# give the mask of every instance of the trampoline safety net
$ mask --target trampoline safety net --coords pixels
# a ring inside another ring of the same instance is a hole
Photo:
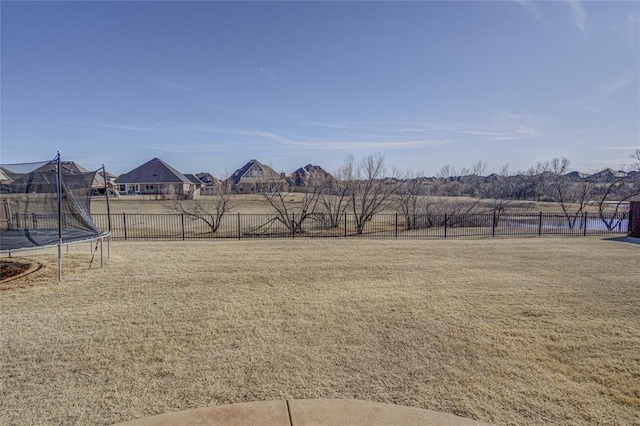
[[[57,157],[52,161],[33,163],[11,164],[0,164],[0,252],[16,251],[48,247],[58,245],[60,241],[60,232],[64,244],[99,238],[108,234],[100,230],[93,221],[90,214],[91,195],[96,188],[104,187],[104,179],[100,171],[89,171],[72,161],[59,161]],[[58,199],[60,193],[60,203]]]

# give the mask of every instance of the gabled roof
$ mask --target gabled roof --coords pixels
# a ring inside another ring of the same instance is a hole
[[[579,181],[584,179],[589,176],[587,174],[576,171],[573,171],[566,174],[564,176],[573,181]]]
[[[206,172],[199,172],[201,173],[196,173],[195,175],[202,183],[209,184],[213,184],[220,181],[211,174]]]
[[[117,176],[110,172],[106,171],[106,175],[105,173],[104,175],[102,171],[99,171],[100,176],[106,176],[107,180],[112,180],[116,178],[117,178]]]
[[[193,183],[198,184],[200,185],[204,183],[194,175],[192,174],[185,174],[185,178],[186,177]]]
[[[190,184],[193,182],[183,174],[159,158],[155,158],[129,172],[121,175],[114,181],[119,184],[134,183],[185,183]]]
[[[56,162],[51,161],[39,165],[36,169],[29,170],[22,168],[23,172],[19,173],[12,171],[5,167],[1,168],[6,176],[12,180],[15,185],[34,184],[56,184]],[[104,180],[101,174],[96,171],[91,171],[73,161],[61,161],[61,173],[67,178],[75,176],[82,180],[92,179],[91,187],[100,188],[104,187]]]
[[[254,159],[252,159],[241,168],[235,171],[228,179],[231,180],[233,184],[238,184],[241,179],[249,180],[257,182],[261,180],[271,181],[285,181],[280,174],[275,171],[270,167],[265,165]],[[262,170],[264,176],[251,176],[256,170]]]
[[[312,177],[318,180],[334,179],[333,177],[321,167],[317,165],[307,164],[307,165],[296,170],[291,174],[293,181],[296,186],[300,186],[305,185],[307,180]]]
[[[5,182],[5,181],[9,181],[13,180],[6,174],[4,172],[1,167],[0,169],[0,181]]]
[[[90,171],[77,163],[73,161],[61,161],[60,165],[63,171],[74,174],[75,173],[86,173],[90,172]],[[55,171],[55,166],[56,168],[55,162],[49,162],[35,169],[33,172],[41,173],[42,172]]]

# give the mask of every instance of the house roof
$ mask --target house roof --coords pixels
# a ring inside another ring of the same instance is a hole
[[[316,180],[334,179],[333,177],[321,167],[317,165],[307,164],[307,165],[296,170],[291,174],[292,178],[295,185],[298,186],[307,185],[306,180],[312,177]]]
[[[228,179],[232,181],[234,185],[240,183],[240,180],[253,182],[266,181],[287,181],[281,177],[282,176],[270,167],[265,165],[254,159],[252,159],[241,168],[235,171]],[[252,176],[255,170],[262,170],[262,176]]]
[[[200,181],[206,184],[211,184],[215,183],[219,180],[212,175],[212,174],[205,172],[200,172],[195,175]]]
[[[13,180],[6,174],[5,173],[1,167],[0,170],[0,181],[9,181]]]
[[[41,184],[55,184],[56,180],[56,162],[51,162],[41,163],[35,169],[25,168],[29,164],[21,165],[17,165],[20,172],[16,172],[12,164],[12,171],[4,166],[2,169],[5,175],[17,185],[21,185],[27,182]],[[94,188],[101,188],[105,186],[104,179],[101,172],[91,171],[73,161],[61,161],[61,173],[68,179],[72,176],[83,176],[79,179],[91,179],[91,186]]]
[[[90,171],[77,163],[73,161],[61,161],[60,165],[63,171],[74,174],[77,173],[89,173]],[[54,162],[48,162],[37,168],[32,171],[38,173],[46,172],[51,171],[55,171],[56,163]]]
[[[129,172],[121,175],[114,181],[118,184],[135,183],[186,183],[191,184],[193,182],[183,174],[159,158],[154,158]]]
[[[203,184],[203,182],[193,174],[185,174],[184,176],[188,178],[192,183],[199,184],[199,185]]]

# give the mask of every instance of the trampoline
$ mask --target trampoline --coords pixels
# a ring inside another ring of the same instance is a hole
[[[104,165],[101,170],[90,171],[72,161],[62,161],[59,153],[52,161],[16,164],[0,164],[0,253],[8,253],[52,247],[58,247],[58,258],[59,280],[62,276],[61,246],[83,242],[99,241],[102,255],[102,241],[110,236],[110,230],[100,230],[91,218],[90,211],[91,197],[97,187],[101,186],[106,189]],[[108,190],[105,195],[108,204]]]

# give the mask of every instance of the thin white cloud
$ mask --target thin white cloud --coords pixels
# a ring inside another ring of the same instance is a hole
[[[593,165],[596,165],[596,167],[606,167],[606,166],[620,170],[628,169],[633,168],[633,161],[629,158],[613,158],[611,159],[585,160],[579,163],[576,163],[576,169],[586,170],[593,169]]]
[[[359,122],[351,122],[333,123],[309,121],[299,123],[304,125],[319,126],[332,129],[357,132],[358,135],[365,134],[370,141],[374,136],[381,139],[402,138],[409,136],[414,139],[421,138],[437,140],[457,140],[464,136],[476,136],[484,140],[490,141],[527,139],[534,137],[538,134],[537,129],[542,121],[542,117],[529,113],[519,114],[508,112],[502,112],[486,117],[480,117],[466,122],[450,123],[409,122],[405,121]]]
[[[279,75],[274,72],[267,70],[261,66],[259,69],[260,73],[261,73],[267,76],[268,78],[273,79],[278,79],[279,77]]]
[[[613,30],[619,30],[624,38],[630,43],[637,43],[640,37],[640,12],[634,12],[627,16],[627,17],[621,24],[617,24],[613,26]]]
[[[357,127],[352,125],[336,123],[329,123],[314,121],[308,121],[304,120],[299,122],[299,124],[304,125],[322,127],[337,129],[354,130],[361,130]]]
[[[608,146],[598,147],[595,149],[602,150],[625,150],[632,151],[640,148],[640,144],[635,146]]]
[[[159,80],[158,83],[161,89],[167,91],[192,92],[193,88],[187,84],[164,80]]]
[[[71,125],[77,126],[90,127],[107,128],[112,129],[134,131],[156,131],[160,130],[159,128],[144,126],[129,125],[116,123],[98,122],[93,121],[75,120],[51,120],[54,122]]]
[[[217,144],[213,142],[209,144],[180,144],[158,145],[148,145],[144,147],[146,148],[168,153],[194,153],[217,152],[232,152],[233,150],[229,148],[222,148]]]
[[[541,22],[545,20],[540,9],[535,1],[529,0],[512,0],[521,6],[526,12],[528,14],[538,21]]]
[[[602,103],[608,98],[614,95],[616,95],[624,89],[638,80],[640,71],[640,66],[636,66],[627,69],[621,72],[617,75],[600,83],[584,95],[584,96],[580,110],[597,111]]]
[[[586,38],[587,33],[588,17],[586,11],[583,6],[582,2],[579,0],[568,0],[568,4],[571,12],[572,19],[574,24]]]
[[[516,129],[514,133],[518,135],[527,136],[534,136],[537,134],[536,130],[528,127],[522,126],[521,126],[517,129]]]
[[[510,133],[505,134],[491,138],[491,140],[496,141],[511,141],[516,140],[529,139],[537,136],[537,132],[533,129],[527,128],[522,126]]]
[[[400,138],[391,138],[381,141],[373,140],[379,137],[379,134],[372,137],[357,138],[353,139],[344,137],[326,138],[296,138],[286,137],[273,132],[263,131],[240,131],[233,131],[234,134],[250,136],[273,141],[280,144],[294,148],[307,149],[330,149],[334,150],[373,149],[371,148],[380,149],[384,148],[389,149],[403,149],[419,147],[426,147],[446,144],[452,142],[451,140],[439,139],[426,139],[404,140]]]
[[[442,138],[408,138],[397,135],[382,135],[373,133],[356,136],[350,135],[337,135],[332,137],[316,138],[305,136],[299,137],[287,136],[271,131],[235,129],[229,129],[206,125],[180,126],[180,130],[190,130],[196,132],[204,132],[249,138],[254,142],[273,142],[293,149],[336,150],[379,149],[406,149],[420,147],[427,147],[451,143],[454,140]]]
[[[604,87],[604,92],[608,95],[617,91],[624,88],[626,86],[631,82],[631,78],[627,76],[621,76],[615,80],[610,82],[611,83]]]

